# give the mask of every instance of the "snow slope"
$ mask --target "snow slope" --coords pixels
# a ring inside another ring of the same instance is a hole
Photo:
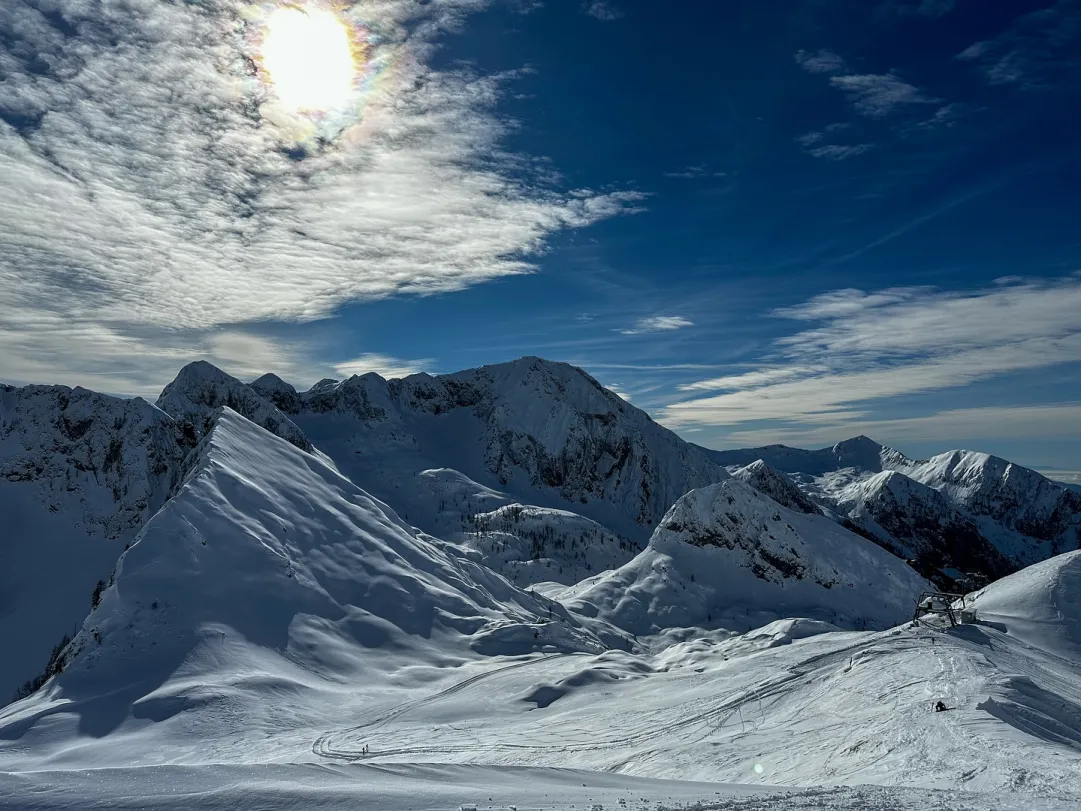
[[[1081,796],[1081,667],[1072,635],[1079,556],[1068,555],[997,583],[974,597],[985,623],[953,629],[904,626],[881,632],[838,631],[836,625],[891,620],[889,607],[922,583],[894,557],[823,517],[792,512],[733,479],[691,492],[669,510],[646,550],[617,572],[599,576],[579,601],[599,614],[583,620],[517,588],[449,544],[430,540],[324,463],[226,409],[185,465],[183,484],[118,562],[115,579],[69,651],[65,670],[36,695],[0,710],[0,807],[72,808],[97,803],[123,807],[637,808],[645,807],[1060,809],[1076,808]],[[652,652],[619,650],[614,629],[597,637],[606,615],[646,631],[694,620],[715,606],[722,613],[714,628]],[[644,575],[627,580],[623,605],[606,585],[628,570]],[[721,785],[652,782],[643,778],[712,781]],[[667,572],[636,563],[666,558]],[[952,707],[948,713],[930,712],[937,699]]]
[[[0,558],[0,636],[4,641],[4,655],[0,657],[0,705],[10,700],[17,687],[43,670],[51,649],[65,633],[72,633],[89,610],[93,587],[100,578],[107,578],[124,545],[165,500],[185,453],[190,449],[167,415],[140,399],[125,400],[62,386],[0,387]]]
[[[746,631],[783,617],[810,617],[850,628],[885,628],[910,618],[917,596],[928,585],[909,566],[869,541],[846,530],[827,518],[797,513],[765,497],[746,484],[733,479],[688,493],[671,508],[642,553],[568,602],[575,611],[604,620],[637,635],[652,635],[671,628],[702,627]]]
[[[184,710],[196,707],[246,717],[257,727],[273,726],[277,709],[266,705],[268,694],[301,705],[314,699],[333,702],[330,693],[397,668],[402,659],[449,663],[488,654],[601,650],[604,646],[557,606],[550,621],[547,602],[526,594],[481,565],[448,555],[403,524],[390,510],[318,460],[226,409],[189,460],[190,469],[176,495],[150,520],[117,565],[114,579],[66,653],[64,671],[32,700],[10,705],[4,720],[32,727],[19,735],[22,747],[36,740],[39,730],[67,731],[74,751],[105,734],[154,738],[170,728],[190,733]],[[147,732],[148,719],[158,728]]]

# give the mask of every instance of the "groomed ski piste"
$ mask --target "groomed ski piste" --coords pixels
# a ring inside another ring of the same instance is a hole
[[[721,481],[678,500],[638,557],[577,586],[522,588],[477,562],[473,549],[426,536],[340,473],[330,459],[285,441],[226,408],[189,456],[176,494],[143,527],[66,653],[63,670],[34,695],[0,709],[0,808],[524,809],[1056,809],[1081,808],[1081,552],[1066,553],[1029,567],[970,596],[979,621],[954,628],[936,619],[914,626],[895,596],[926,585],[898,560],[869,542],[843,557],[836,523],[782,507],[736,481]]]

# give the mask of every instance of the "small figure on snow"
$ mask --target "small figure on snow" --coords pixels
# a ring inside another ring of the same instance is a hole
[[[934,712],[940,712],[947,711],[949,708],[940,700],[935,703],[934,708]]]

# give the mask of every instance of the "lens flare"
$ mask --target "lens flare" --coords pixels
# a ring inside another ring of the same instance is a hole
[[[346,25],[333,11],[317,8],[282,7],[271,12],[267,19],[261,54],[263,66],[269,76],[272,89],[280,105],[295,113],[327,113],[347,107],[354,93],[357,70],[350,34]]]

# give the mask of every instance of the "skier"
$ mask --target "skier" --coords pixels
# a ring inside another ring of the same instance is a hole
[[[949,710],[944,703],[940,700],[935,703],[934,708],[934,712],[941,712]]]

